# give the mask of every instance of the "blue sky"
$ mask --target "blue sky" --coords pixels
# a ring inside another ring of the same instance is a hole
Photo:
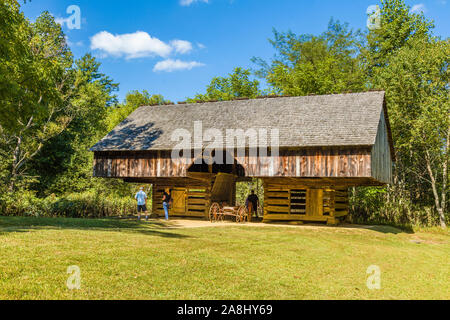
[[[26,16],[33,20],[44,10],[51,12],[62,24],[70,45],[77,58],[88,52],[93,53],[102,64],[102,71],[120,83],[119,99],[123,99],[128,91],[145,89],[152,93],[158,93],[175,102],[184,100],[204,91],[211,78],[228,74],[237,66],[249,68],[255,67],[250,60],[254,55],[267,59],[273,56],[274,52],[267,39],[271,37],[273,26],[280,31],[291,30],[296,33],[319,34],[325,30],[331,17],[350,24],[354,28],[366,29],[366,10],[370,5],[379,4],[378,0],[178,0],[136,0],[132,1],[104,0],[34,0],[21,7]],[[417,10],[423,10],[428,18],[434,19],[436,25],[435,34],[445,38],[450,36],[450,0],[408,0],[407,4]],[[80,29],[72,29],[65,20],[75,11],[66,12],[70,5],[79,6],[81,15]]]

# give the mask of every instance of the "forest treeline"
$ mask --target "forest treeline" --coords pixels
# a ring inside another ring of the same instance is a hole
[[[253,98],[262,95],[304,95],[367,91],[371,89],[385,89],[396,154],[393,185],[385,187],[352,189],[351,220],[360,223],[385,223],[399,225],[431,226],[448,224],[449,139],[450,126],[449,77],[450,41],[433,35],[434,23],[422,14],[412,13],[403,0],[381,0],[379,26],[368,31],[354,30],[347,24],[332,19],[327,29],[320,35],[299,34],[274,30],[270,42],[276,52],[269,62],[257,57],[251,58],[255,67],[251,70],[237,67],[229,75],[213,78],[204,92],[186,100],[192,102]],[[74,58],[61,28],[48,12],[44,12],[32,23],[20,12],[20,3],[15,0],[2,0],[0,7],[0,214],[96,217],[122,214],[133,210],[134,204],[131,195],[136,187],[116,180],[100,180],[92,177],[92,154],[88,149],[139,106],[170,103],[161,95],[135,91],[128,93],[124,101],[119,102],[116,95],[119,85],[101,71],[101,64],[89,53],[78,59]],[[253,186],[241,185],[238,194],[244,194]],[[268,86],[262,90],[259,79],[264,79]]]

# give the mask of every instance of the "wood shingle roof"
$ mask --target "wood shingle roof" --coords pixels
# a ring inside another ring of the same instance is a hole
[[[344,146],[371,146],[375,144],[380,118],[383,112],[385,94],[382,90],[372,92],[311,96],[289,97],[226,101],[205,103],[164,106],[144,106],[139,108],[91,149],[93,151],[126,151],[171,150],[177,145],[179,141],[172,141],[172,134],[175,129],[186,129],[193,135],[194,121],[202,121],[203,131],[212,128],[220,130],[225,138],[227,129],[270,129],[278,129],[280,147],[321,147]]]

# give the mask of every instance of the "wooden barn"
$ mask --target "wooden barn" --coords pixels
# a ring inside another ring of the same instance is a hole
[[[208,217],[209,208],[213,202],[226,202],[231,205],[235,203],[236,183],[254,178],[262,179],[264,187],[264,221],[322,221],[333,225],[348,214],[348,188],[354,186],[377,186],[391,183],[394,157],[393,144],[385,102],[385,93],[381,91],[315,96],[266,98],[165,106],[144,106],[139,108],[91,149],[94,153],[94,177],[118,178],[128,182],[153,184],[153,213],[162,216],[162,191],[166,188],[172,189],[173,204],[169,215],[188,217]],[[238,146],[245,153],[240,153],[227,147],[220,151],[233,159],[225,164],[219,164],[197,158],[211,142],[194,140],[200,129],[200,137],[210,129],[228,139],[229,130],[248,130],[278,132],[277,149],[266,139],[259,138],[256,146],[248,141]],[[172,161],[172,151],[181,141],[174,139],[174,132],[180,128],[193,139],[186,148],[191,154],[182,161]],[[268,146],[272,147],[267,154],[251,152],[251,148]]]

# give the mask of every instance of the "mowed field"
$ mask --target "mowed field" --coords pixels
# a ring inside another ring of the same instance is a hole
[[[100,220],[0,217],[0,299],[450,299],[450,234],[444,231],[409,233],[390,227],[344,227],[249,225],[242,226],[230,224],[193,228],[175,227],[176,223],[155,221],[138,223],[131,220],[106,219]],[[366,284],[368,277],[367,270],[370,265],[378,266],[381,272],[381,289],[369,290]],[[71,274],[67,273],[69,266],[79,266],[81,283],[80,289],[69,290],[66,283]]]

